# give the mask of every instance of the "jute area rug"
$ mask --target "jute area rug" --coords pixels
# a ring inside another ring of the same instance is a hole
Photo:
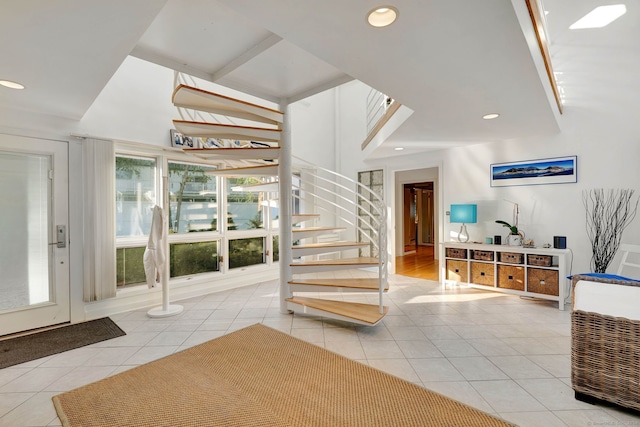
[[[125,335],[123,331],[109,318],[102,318],[85,322],[68,325],[26,335],[0,340],[0,369],[84,346]]]
[[[53,397],[57,413],[64,426],[289,426],[293,427],[308,426],[391,426],[395,427],[416,426],[513,426],[508,423],[471,407],[262,325],[257,324],[200,345],[99,381]]]

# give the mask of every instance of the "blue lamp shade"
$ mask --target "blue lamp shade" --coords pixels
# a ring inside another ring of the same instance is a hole
[[[464,223],[469,224],[477,222],[477,204],[451,204],[450,207],[450,223]]]

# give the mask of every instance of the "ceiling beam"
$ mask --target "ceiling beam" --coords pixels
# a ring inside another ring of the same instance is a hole
[[[213,73],[213,80],[214,82],[224,77],[246,63],[269,49],[276,44],[283,40],[282,38],[274,34],[272,34],[228,63],[223,67]]]
[[[351,81],[355,79],[348,75],[344,74],[338,77],[321,83],[310,88],[304,90],[292,95],[288,96],[285,100],[287,104],[291,104],[298,101],[314,95],[324,91],[341,85]]]
[[[136,46],[129,55],[149,62],[157,64],[176,71],[211,82],[214,82],[212,74],[203,71],[165,56],[138,46]]]

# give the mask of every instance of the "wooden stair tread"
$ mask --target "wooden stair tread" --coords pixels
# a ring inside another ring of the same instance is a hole
[[[332,231],[345,230],[345,228],[343,227],[306,227],[304,228],[300,228],[292,229],[293,234],[294,233],[302,232],[317,231]]]
[[[206,171],[205,174],[212,175],[233,177],[258,176],[273,176],[278,175],[278,164],[273,164],[271,165],[265,165],[251,166],[232,168],[219,169]]]
[[[183,148],[184,152],[197,157],[205,159],[277,159],[279,155],[279,147],[260,147],[256,148],[252,147],[243,148]]]
[[[280,111],[258,105],[194,87],[183,84],[180,84],[174,91],[172,95],[172,103],[177,107],[187,108],[217,114],[236,117],[259,122],[274,124],[283,123],[284,113]]]
[[[196,137],[228,139],[234,140],[249,141],[278,142],[281,138],[282,131],[280,129],[245,126],[182,120],[173,120],[175,128],[181,133],[186,136]]]
[[[294,279],[288,282],[289,284],[296,285],[306,285],[319,286],[336,287],[373,290],[379,290],[379,278],[338,278],[336,279]],[[388,285],[386,285],[385,290],[389,290]]]
[[[295,249],[323,248],[334,247],[366,247],[370,244],[362,242],[360,244],[359,242],[343,241],[335,241],[331,242],[313,243],[293,246],[292,248]]]
[[[287,298],[286,301],[289,302],[339,315],[371,324],[376,324],[388,313],[388,307],[383,306],[383,314],[379,314],[379,306],[375,305],[351,302],[329,300],[295,296],[297,297]]]
[[[279,182],[275,181],[270,182],[266,182],[250,184],[243,184],[231,187],[231,190],[235,192],[277,192],[279,189]]]
[[[356,258],[345,258],[335,259],[315,260],[293,263],[290,265],[294,267],[297,266],[337,266],[360,265],[367,265],[376,266],[380,264],[378,258],[370,257],[358,257]]]

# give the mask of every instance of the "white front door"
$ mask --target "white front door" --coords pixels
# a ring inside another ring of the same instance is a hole
[[[45,140],[0,134],[0,336],[13,333],[70,321],[68,210],[68,142]]]

